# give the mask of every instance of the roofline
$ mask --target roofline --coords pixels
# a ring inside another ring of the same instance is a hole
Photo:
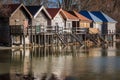
[[[52,18],[48,12],[45,8],[46,7],[42,6],[41,7],[36,13],[34,16],[34,18],[36,18],[40,11],[43,10],[44,10],[47,15],[51,20]]]
[[[84,21],[92,23],[91,22],[93,21],[79,13],[74,10],[73,11],[77,18],[79,18],[80,21]],[[82,16],[86,18],[87,19],[89,20],[82,20],[75,14],[77,13]]]
[[[87,22],[92,23],[92,20],[84,20],[79,19],[80,21],[84,21]]]
[[[16,10],[12,13],[10,17],[12,17],[18,9],[22,6],[23,6],[26,11],[27,11],[31,18],[32,18],[32,15],[28,10],[23,4],[24,3],[21,3]]]
[[[102,20],[93,14],[92,14],[89,10],[88,13],[92,19],[94,22],[100,22],[104,23],[103,22]],[[93,18],[94,17],[97,17],[95,18],[99,19],[99,21],[97,20],[98,21],[93,20]],[[94,16],[92,18],[91,14],[92,15]]]
[[[74,21],[79,21],[79,19],[68,19],[67,17],[67,20]]]
[[[22,4],[26,11],[27,11],[31,18],[33,17],[31,13],[29,11],[25,6],[25,5]]]
[[[62,12],[66,19],[68,19],[64,12],[64,10],[60,11]]]
[[[10,17],[12,17],[15,13],[22,5],[21,3],[17,8],[11,15]]]
[[[113,19],[114,21],[109,23],[118,23],[119,22],[114,19],[106,14],[104,12],[100,11],[104,17],[106,18],[104,15],[108,16],[110,18]],[[104,15],[103,15],[104,14]]]
[[[61,10],[62,12],[62,8],[59,9],[59,10],[53,18],[53,19],[57,16],[58,12],[59,14]]]
[[[62,10],[63,15],[65,16],[66,20],[77,21],[79,21],[79,18],[69,13],[71,15],[77,18],[78,19],[69,19],[64,12],[66,10]],[[67,10],[66,12],[68,13]]]
[[[103,22],[110,23],[117,23],[117,21],[103,12],[104,11],[91,11],[91,13],[100,19],[99,16],[94,14],[95,13],[101,12],[100,13],[107,21],[105,21],[101,19]],[[114,21],[108,21],[108,19],[107,20],[106,16],[112,19]]]

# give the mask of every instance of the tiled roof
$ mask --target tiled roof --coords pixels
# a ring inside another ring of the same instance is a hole
[[[77,20],[79,19],[75,16],[71,14],[64,10],[62,10],[63,12],[64,18],[68,19]]]
[[[42,6],[26,6],[27,8],[33,16],[36,14],[41,7]]]
[[[57,14],[57,13],[61,12],[59,13],[62,14],[63,18],[68,19],[76,19],[74,20],[78,19],[77,20],[79,19],[73,15],[72,15],[66,11],[60,8],[47,8],[47,10],[52,17],[53,19]]]
[[[118,21],[116,21],[104,13],[100,11],[92,11],[91,13],[99,18],[104,22],[112,22],[116,23]]]
[[[88,11],[84,10],[82,11],[79,12],[79,13],[86,17],[95,22],[103,22],[103,21]]]
[[[75,11],[68,11],[68,12],[77,17],[82,21],[86,21],[91,22],[91,20],[84,16]]]
[[[60,10],[60,8],[47,8],[48,13],[50,14],[52,18],[54,18]]]

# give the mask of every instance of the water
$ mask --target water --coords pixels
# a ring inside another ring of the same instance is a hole
[[[58,80],[56,79],[61,80],[120,80],[120,43],[113,43],[115,44],[111,44],[108,46],[96,47],[86,48],[88,47],[81,48],[78,46],[69,46],[65,48],[61,47],[54,47],[38,48],[24,49],[26,50],[21,49],[15,50],[0,50],[0,80]],[[42,79],[45,78],[47,79]]]

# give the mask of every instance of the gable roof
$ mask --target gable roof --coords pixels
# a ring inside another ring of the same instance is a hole
[[[4,4],[6,5],[2,5],[9,8],[10,9],[9,12],[11,14],[21,5],[19,4]]]
[[[93,20],[95,22],[103,22],[103,21],[88,11],[84,10],[82,11],[79,12],[79,13],[88,18],[91,20]]]
[[[116,21],[104,13],[100,11],[92,11],[91,13],[99,18],[104,22],[111,22],[116,23],[118,21]]]
[[[68,11],[69,13],[77,17],[82,21],[84,21],[93,22],[91,20],[84,16],[75,11]]]
[[[51,19],[51,17],[47,11],[44,6],[38,5],[40,6],[26,6],[27,8],[33,16],[35,19],[39,13],[40,12],[43,10],[48,17],[49,18]]]
[[[75,16],[71,14],[64,10],[62,10],[62,12],[64,16],[62,16],[66,19],[71,20],[78,20],[76,21],[80,20]]]
[[[52,20],[59,12],[61,14],[64,19],[67,19],[72,20],[70,19],[74,20],[78,20],[78,18],[76,16],[72,15],[66,11],[61,8],[47,8],[47,10],[52,17]]]
[[[23,7],[30,16],[31,17],[33,16],[31,14],[23,4],[5,4],[7,5],[2,5],[9,8],[9,15],[12,16],[13,16],[16,11],[22,7]]]
[[[47,8],[48,13],[51,15],[52,19],[60,12],[61,8]]]

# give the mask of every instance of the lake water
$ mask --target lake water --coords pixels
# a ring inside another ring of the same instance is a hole
[[[16,49],[8,50],[0,50],[0,80],[120,80],[120,43],[114,43],[112,44],[111,44],[99,47],[89,47],[91,48],[77,46],[59,47],[52,47],[38,48],[24,49],[26,50],[21,49],[15,50]]]

